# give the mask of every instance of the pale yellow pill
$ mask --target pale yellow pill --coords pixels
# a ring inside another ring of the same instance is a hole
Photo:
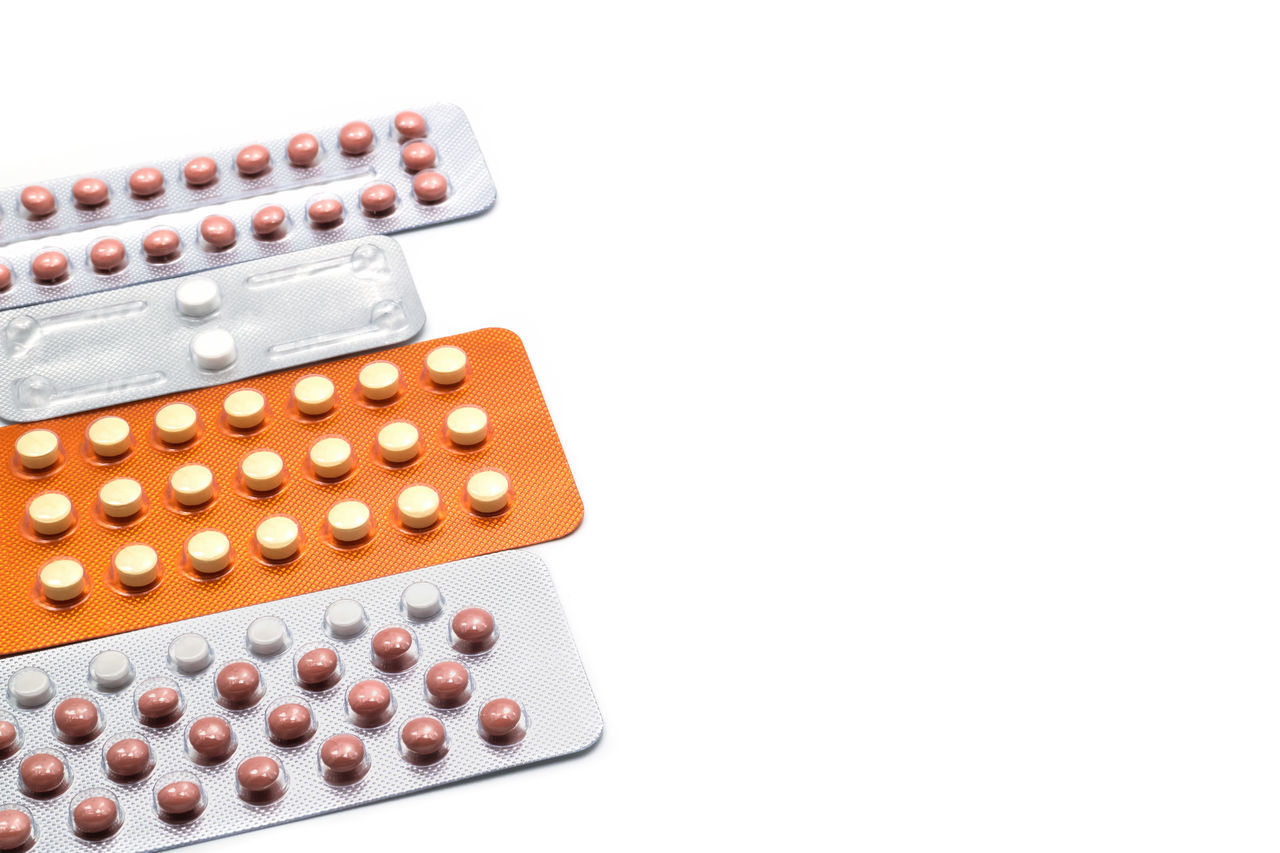
[[[297,525],[292,519],[282,516],[273,516],[260,523],[256,531],[256,538],[263,557],[275,560],[287,559],[297,554],[299,542],[299,530]]]
[[[65,602],[76,598],[84,591],[85,581],[84,567],[76,560],[63,558],[51,561],[41,568],[39,576],[42,592],[47,599],[56,602]]]
[[[361,540],[369,534],[371,527],[371,514],[368,506],[361,501],[344,501],[334,505],[328,512],[328,523],[333,537],[340,542],[353,542]]]
[[[450,440],[461,446],[472,446],[482,443],[488,435],[488,418],[485,410],[472,406],[464,406],[455,409],[449,413],[446,419],[446,431]]]
[[[303,378],[296,383],[293,390],[295,405],[299,412],[312,416],[324,415],[333,408],[335,395],[335,387],[332,381],[322,375],[312,375]]]
[[[69,529],[73,519],[72,504],[69,498],[61,493],[50,492],[39,495],[32,500],[28,507],[28,516],[32,529],[38,534],[46,536],[60,535]]]
[[[218,530],[205,530],[194,535],[187,541],[186,550],[189,563],[194,570],[203,574],[214,574],[222,571],[230,565],[231,545],[229,538]]]
[[[344,476],[351,470],[352,454],[351,446],[345,439],[333,437],[320,440],[310,448],[310,457],[313,469],[318,477],[333,478]]]
[[[118,478],[105,483],[100,490],[99,497],[104,514],[111,518],[118,519],[128,518],[138,513],[142,508],[143,490],[139,482],[129,478]]]
[[[283,460],[278,454],[272,451],[257,451],[249,455],[242,461],[241,470],[245,487],[257,492],[267,492],[277,488],[283,483],[285,468]]]
[[[134,588],[146,586],[154,582],[158,576],[158,556],[156,551],[148,545],[137,544],[124,547],[112,558],[117,578],[123,586]]]
[[[386,425],[379,432],[377,440],[379,451],[383,459],[390,463],[401,463],[409,461],[416,457],[418,453],[419,432],[413,425],[405,422],[395,422]]]
[[[416,529],[426,528],[436,523],[439,517],[440,499],[435,489],[426,486],[416,485],[404,489],[397,498],[397,506],[400,517],[405,526]]]
[[[60,452],[60,443],[56,434],[48,430],[36,429],[24,433],[16,440],[15,447],[19,460],[23,467],[33,471],[39,471],[49,468],[57,462]]]
[[[359,382],[361,391],[367,400],[374,401],[382,401],[393,397],[399,392],[400,384],[400,371],[395,365],[388,362],[373,362],[363,367],[359,374]]]
[[[183,403],[173,403],[163,407],[155,414],[155,424],[158,435],[163,442],[174,445],[183,444],[194,439],[197,433],[198,417],[196,410],[190,405]]]
[[[440,346],[430,351],[426,356],[425,363],[428,374],[432,381],[442,385],[453,385],[462,381],[466,377],[467,357],[463,350],[455,346]]]
[[[223,407],[228,425],[236,429],[248,430],[258,427],[265,420],[266,410],[266,401],[264,396],[258,391],[251,389],[241,389],[231,393],[224,401]]]
[[[213,498],[214,476],[210,468],[197,464],[191,464],[180,467],[171,475],[170,484],[175,500],[181,505],[187,507],[200,506]]]
[[[478,512],[496,512],[506,508],[510,485],[507,477],[502,473],[490,470],[485,470],[472,475],[467,484],[467,492],[472,509]]]
[[[91,423],[87,431],[87,435],[90,446],[94,453],[103,458],[114,458],[127,452],[130,446],[131,431],[128,423],[120,417],[108,416],[97,419]]]

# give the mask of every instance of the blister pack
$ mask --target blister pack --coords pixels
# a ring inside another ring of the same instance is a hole
[[[454,105],[437,106],[199,156],[0,190],[0,310],[180,275],[357,238],[424,227],[481,213],[491,207],[497,195],[484,160],[464,113]]]
[[[406,340],[422,330],[426,318],[400,247],[392,238],[375,236],[176,278],[0,312],[0,338],[6,358],[0,361],[0,417],[10,421],[32,421],[226,382]]]
[[[566,535],[581,523],[583,505],[525,350],[513,332],[487,329],[82,414],[0,428],[0,451],[9,459],[0,490],[0,517],[10,526],[0,578],[5,617],[0,623],[0,653],[12,653],[101,636],[368,579],[403,570],[532,544]]]
[[[153,851],[303,818],[582,751],[598,741],[604,725],[546,567],[528,552],[507,552],[8,659],[0,671],[7,684],[8,708],[0,712],[0,849]]]

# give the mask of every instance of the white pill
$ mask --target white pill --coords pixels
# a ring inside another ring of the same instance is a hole
[[[246,631],[247,645],[252,653],[265,657],[277,655],[289,645],[289,632],[283,621],[278,618],[268,616],[258,618],[250,623]]]
[[[206,277],[196,277],[185,281],[176,288],[176,298],[178,310],[185,316],[194,317],[205,317],[220,308],[220,291],[216,282]]]
[[[194,337],[191,344],[191,355],[197,367],[202,370],[213,371],[225,369],[234,363],[237,357],[235,341],[232,335],[224,329],[212,329],[201,332]]]
[[[89,665],[89,680],[99,691],[118,691],[132,682],[134,675],[132,664],[126,655],[116,650],[107,650],[99,653],[92,658]]]
[[[171,665],[179,672],[185,674],[196,674],[207,668],[212,661],[212,650],[207,640],[199,634],[189,633],[177,636],[171,643],[168,652]]]
[[[426,582],[417,582],[406,587],[402,594],[401,602],[404,613],[409,618],[415,620],[428,620],[437,615],[442,609],[443,602],[439,589],[433,584]]]
[[[25,667],[13,672],[8,683],[8,692],[11,699],[18,707],[33,708],[46,704],[53,696],[54,690],[51,679],[43,670],[32,667]]]
[[[331,635],[338,638],[348,638],[356,636],[363,632],[367,626],[367,617],[361,604],[355,600],[347,599],[341,599],[330,604],[325,613],[325,622],[326,628]]]

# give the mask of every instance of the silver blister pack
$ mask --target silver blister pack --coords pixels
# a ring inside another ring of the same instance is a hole
[[[227,382],[408,340],[424,328],[425,314],[401,249],[392,237],[372,236],[199,273],[0,312],[0,417],[10,421],[32,421]]]
[[[20,741],[0,763],[0,833],[27,819],[35,826],[35,850],[154,851],[316,815],[583,751],[598,741],[604,725],[545,564],[531,552],[509,551],[78,644],[7,658],[0,672],[8,685],[5,715],[16,727]],[[395,698],[390,720],[368,728],[353,722],[346,697],[378,679]],[[268,717],[283,704],[300,703],[309,708],[314,730],[299,744],[281,746],[269,737]],[[342,668],[337,684],[315,691],[298,685],[296,661],[323,646],[335,651]],[[138,698],[159,685],[179,690],[185,703],[179,718],[148,727],[137,713]],[[385,627],[410,634],[417,659],[399,673],[374,666],[375,648],[386,652]],[[234,734],[234,752],[211,764],[208,733],[222,731],[206,717],[222,718]],[[476,607],[491,615],[487,642],[454,631]],[[201,802],[176,816],[157,810],[157,794],[183,808],[197,798],[175,796],[177,784],[198,783]],[[223,672],[242,669],[245,661],[256,667],[261,680],[253,696]],[[429,690],[447,682],[426,672],[470,672],[452,687],[447,701]],[[126,752],[118,743],[144,741],[132,765],[106,760]],[[421,720],[430,717],[443,726],[444,746],[425,755],[404,745],[440,744],[439,729]],[[95,707],[94,734],[70,709]],[[48,755],[70,773],[52,785]],[[143,777],[112,781],[108,769],[132,769]],[[223,704],[233,694],[257,704],[232,710]],[[363,763],[354,764],[351,735],[363,746]]]
[[[353,239],[420,228],[482,213],[492,207],[497,195],[478,143],[463,112],[453,105],[436,105],[414,113],[425,119],[425,137],[404,139],[396,130],[393,115],[367,121],[374,138],[369,152],[356,156],[341,153],[338,127],[313,132],[321,150],[315,163],[305,168],[290,164],[287,138],[262,143],[273,165],[263,173],[249,178],[238,171],[235,160],[243,148],[212,151],[206,156],[217,165],[218,178],[207,186],[193,188],[182,179],[186,159],[151,164],[164,176],[164,191],[147,198],[137,198],[128,187],[137,166],[100,171],[93,176],[109,189],[108,201],[89,209],[75,203],[71,190],[83,176],[50,180],[36,187],[47,191],[57,209],[45,216],[33,217],[20,201],[25,187],[0,188],[0,265],[6,269],[10,284],[0,294],[0,311],[263,258]],[[411,172],[401,158],[404,146],[425,143],[434,150],[433,166]],[[284,219],[275,230],[259,236],[252,225],[263,207],[278,207]],[[420,201],[414,190],[415,180],[428,177],[439,182],[447,194],[439,201]],[[373,213],[361,206],[363,191],[382,184],[391,187],[394,197],[378,196],[387,208]],[[232,244],[220,248],[210,243],[201,227],[208,217],[221,217],[219,243],[234,235]],[[173,252],[153,257],[143,250],[147,239],[162,232],[171,232],[155,245],[173,246]],[[118,241],[111,253],[96,256],[120,262],[100,270],[90,258],[104,241]],[[340,204],[341,214],[333,221],[317,222],[309,216],[318,201],[332,214],[334,200]]]

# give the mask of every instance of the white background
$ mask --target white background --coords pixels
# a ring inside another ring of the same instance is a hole
[[[1279,843],[1280,715],[1276,518],[1280,479],[1280,307],[1275,250],[1280,193],[1279,24],[1269,4],[1162,2],[803,4],[799,3],[374,4],[100,4],[84,15],[10,2],[3,11],[0,185],[254,141],[439,100],[467,110],[500,190],[496,210],[473,221],[402,236],[436,335],[501,324],[526,341],[588,506],[585,525],[568,539],[544,546],[607,722],[604,742],[584,757],[206,845],[211,850],[344,849],[376,831],[377,849],[835,848],[882,851],[1274,850]]]

